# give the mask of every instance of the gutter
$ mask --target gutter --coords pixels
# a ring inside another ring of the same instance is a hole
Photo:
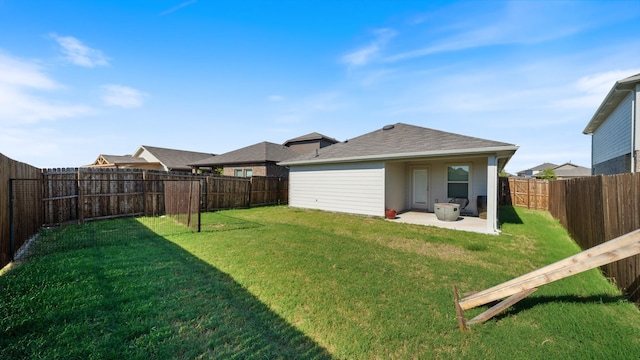
[[[453,155],[475,155],[489,153],[494,153],[506,151],[510,151],[514,152],[520,147],[513,145],[515,146],[504,146],[466,149],[444,150],[446,151],[439,150],[419,152],[388,154],[357,156],[338,158],[334,158],[322,159],[318,158],[294,161],[284,161],[277,164],[281,166],[322,164],[370,161],[398,160],[422,157],[450,156]],[[321,153],[319,157],[323,157]]]

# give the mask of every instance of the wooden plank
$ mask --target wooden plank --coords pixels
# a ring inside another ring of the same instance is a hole
[[[454,298],[454,302],[459,328],[461,331],[467,329],[468,327],[464,314],[464,312],[460,306],[459,301],[459,296],[457,288],[454,284],[452,287]]]
[[[626,258],[640,253],[640,230],[635,231],[612,240],[599,246],[587,250],[535,271],[485,290],[460,300],[460,307],[465,310],[486,304],[532,288],[547,284],[618,260]]]
[[[495,305],[486,311],[480,314],[467,322],[468,326],[478,323],[483,323],[492,318],[498,314],[512,306],[526,297],[537,290],[537,288],[531,288],[515,294],[508,298]]]
[[[610,252],[622,246],[626,246],[635,243],[638,239],[638,234],[640,230],[632,233],[627,236],[604,243],[586,251],[577,254],[523,275],[486,290],[484,292],[488,293],[497,288],[502,288],[521,283],[530,279],[532,279],[575,264],[588,259],[594,256],[594,254]],[[473,296],[483,296],[482,292],[475,292]]]

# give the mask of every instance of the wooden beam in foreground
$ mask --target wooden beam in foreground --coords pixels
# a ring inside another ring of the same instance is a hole
[[[472,325],[478,323],[482,323],[490,319],[513,305],[526,297],[537,290],[537,288],[532,288],[513,295],[497,304],[492,307],[486,311],[480,314],[467,322],[467,325]]]
[[[464,324],[464,328],[474,323],[483,322],[516,303],[535,291],[537,287],[595,268],[635,255],[640,254],[640,229],[634,231],[549,265],[488,289],[474,293],[462,299],[458,299],[457,290],[454,285],[454,297],[459,324]],[[492,308],[468,322],[464,318],[464,310],[481,306],[506,297],[509,298]]]

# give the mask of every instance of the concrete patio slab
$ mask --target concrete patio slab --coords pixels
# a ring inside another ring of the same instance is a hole
[[[498,234],[487,229],[487,220],[471,216],[460,216],[457,221],[446,221],[438,220],[434,213],[415,211],[409,211],[397,215],[395,219],[388,219],[388,221],[438,227],[442,228],[488,234]]]

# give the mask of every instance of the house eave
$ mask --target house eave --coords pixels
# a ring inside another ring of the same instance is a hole
[[[417,158],[423,158],[447,156],[462,156],[466,155],[495,154],[508,157],[512,156],[519,147],[514,145],[512,146],[486,147],[482,148],[466,149],[440,150],[421,152],[386,154],[359,156],[325,159],[321,159],[322,153],[317,158],[293,161],[284,161],[277,164],[283,166],[314,165],[319,164],[348,163],[368,161],[379,161],[402,160]]]
[[[594,133],[597,129],[627,96],[629,91],[633,91],[637,83],[640,83],[640,79],[638,76],[634,76],[627,79],[616,82],[600,105],[583,131],[583,134],[590,135]]]

